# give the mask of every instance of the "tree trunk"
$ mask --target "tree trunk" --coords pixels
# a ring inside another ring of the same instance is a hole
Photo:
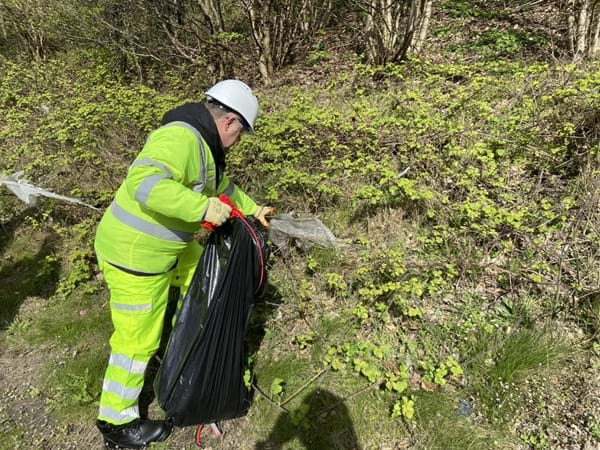
[[[370,0],[356,3],[363,14],[363,28],[365,33],[366,53],[370,62],[378,65],[382,65],[388,62],[397,62],[405,58],[408,51],[419,52],[426,37],[431,17],[433,0]]]
[[[265,17],[268,17],[269,9],[269,4],[265,1],[248,0],[243,2],[250,20],[252,34],[257,47],[259,59],[258,64],[259,72],[265,84],[270,84],[272,79],[273,71],[273,50],[271,46],[271,30],[266,21]]]
[[[577,24],[577,38],[574,58],[577,62],[582,59],[586,53],[586,50],[588,41],[587,37],[589,25],[589,20],[590,22],[588,11],[589,13],[590,0],[582,0]]]
[[[421,50],[427,36],[430,21],[432,12],[432,8],[433,0],[425,0],[423,16],[420,26],[420,28],[416,42],[415,41],[412,46],[414,54],[419,54]]]
[[[198,0],[198,3],[208,25],[210,30],[209,34],[214,39],[218,39],[220,35],[226,31],[222,15],[220,0]],[[231,60],[226,53],[217,50],[211,54],[212,60],[213,70],[217,75],[219,79],[230,78],[233,74]]]
[[[576,22],[575,17],[576,11],[575,4],[575,0],[567,0],[566,4],[567,16],[568,37],[569,45],[569,50],[571,54],[575,54],[576,29]]]
[[[320,28],[325,24],[328,19],[333,4],[332,0],[325,1],[321,0],[238,0],[245,10],[250,22],[252,36],[256,45],[258,53],[258,68],[263,80],[267,85],[271,82],[275,71],[289,62],[292,58],[296,49],[301,42],[310,38]]]
[[[593,7],[592,14],[592,21],[593,19],[591,30],[591,42],[588,49],[588,58],[594,58],[600,54],[600,1],[596,1]]]
[[[198,0],[198,3],[209,25],[210,29],[210,34],[214,35],[225,31],[225,29],[221,11],[220,2],[219,0]]]

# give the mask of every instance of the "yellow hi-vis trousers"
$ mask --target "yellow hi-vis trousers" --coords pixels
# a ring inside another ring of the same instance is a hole
[[[203,248],[194,241],[180,257],[177,266],[172,270],[163,274],[144,276],[134,275],[121,270],[100,259],[99,264],[110,292],[110,303],[111,315],[114,331],[110,339],[111,352],[103,383],[98,419],[117,425],[126,423],[139,418],[138,400],[144,383],[144,375],[149,361],[159,348],[170,286],[180,287],[183,299]]]

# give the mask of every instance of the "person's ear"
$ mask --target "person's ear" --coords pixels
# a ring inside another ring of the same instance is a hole
[[[228,114],[228,115],[225,116],[225,129],[227,130],[231,127],[235,120],[235,116],[234,118],[233,116]]]

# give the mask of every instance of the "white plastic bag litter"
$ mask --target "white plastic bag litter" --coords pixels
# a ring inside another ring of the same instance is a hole
[[[100,210],[78,199],[59,195],[44,189],[35,186],[31,184],[26,180],[22,179],[23,171],[19,171],[11,175],[0,175],[0,184],[3,184],[21,200],[31,206],[35,206],[40,196],[62,200],[72,203],[79,204],[100,212]]]
[[[295,217],[290,214],[282,214],[271,219],[269,230],[269,238],[281,251],[288,251],[291,245],[304,249],[308,249],[314,245],[329,248],[342,244],[329,229],[317,217]]]

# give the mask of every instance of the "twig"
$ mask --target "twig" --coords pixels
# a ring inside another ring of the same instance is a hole
[[[311,378],[306,382],[296,391],[292,394],[283,402],[279,405],[282,407],[288,403],[305,389],[313,382],[324,374],[328,369],[329,368],[325,368]]]
[[[357,391],[347,396],[342,398],[336,402],[332,405],[318,413],[317,417],[321,417],[330,410],[334,409],[342,403],[370,389],[380,384],[381,380],[378,380],[373,383],[364,387]]]
[[[252,383],[252,386],[265,398],[273,405],[282,411],[282,412],[289,413],[289,410],[288,410],[281,405],[275,402],[268,396],[264,393],[256,383]]]

